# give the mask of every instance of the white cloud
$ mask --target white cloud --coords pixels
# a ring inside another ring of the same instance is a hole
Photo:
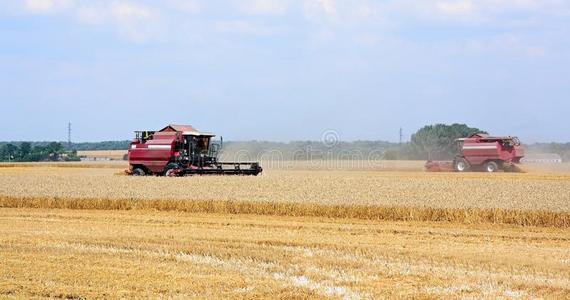
[[[437,2],[436,5],[437,9],[442,13],[446,15],[469,15],[473,12],[475,7],[472,1],[466,0],[460,1],[451,1]]]
[[[282,14],[286,13],[289,7],[289,2],[284,0],[249,0],[245,1],[241,0],[236,2],[238,9],[246,13],[251,14],[258,14],[262,15],[269,14]]]
[[[570,1],[558,0],[456,0],[425,0],[421,1],[411,0],[392,0],[380,4],[385,12],[399,16],[415,18],[419,17],[424,18],[456,17],[460,20],[470,20],[474,19],[495,20],[500,21],[501,17],[506,15],[523,12],[529,14],[558,14],[562,11],[568,11],[570,8]]]
[[[24,0],[24,8],[28,11],[32,13],[38,14],[42,14],[51,13],[60,10],[69,8],[73,4],[71,0]]]
[[[193,14],[197,13],[201,11],[203,5],[201,1],[195,0],[170,0],[167,2],[171,5],[170,6],[176,9],[187,13],[191,13]]]
[[[376,7],[372,5],[367,3],[362,3],[364,4],[357,5],[355,9],[354,10],[353,15],[359,18],[368,18],[372,17],[377,14],[377,9]]]
[[[329,16],[336,16],[337,14],[336,4],[335,4],[334,0],[316,0],[316,1],[323,11]]]
[[[77,19],[81,22],[86,24],[95,25],[103,24],[108,17],[108,13],[104,6],[98,5],[86,5],[78,8],[76,12]]]
[[[81,23],[93,26],[108,26],[116,28],[121,35],[133,41],[144,41],[155,31],[158,26],[158,15],[157,11],[135,0],[131,1],[116,0],[110,1],[92,1],[70,0],[24,0],[22,7],[25,12],[36,14],[52,14],[57,13],[63,16],[73,18],[77,20]]]
[[[287,30],[294,30],[293,26],[299,26],[298,30],[307,30],[295,17],[302,17],[321,26],[309,29],[319,31],[309,33],[327,37],[339,34],[352,34],[352,38],[367,44],[374,44],[374,39],[365,35],[357,36],[362,33],[387,32],[406,23],[442,21],[450,23],[470,22],[476,26],[485,23],[497,25],[508,24],[509,28],[536,26],[547,16],[570,16],[570,1],[566,0],[389,0],[382,1],[372,0],[227,0],[220,1],[196,0],[172,0],[160,1],[138,0],[22,0],[19,2],[11,2],[0,8],[18,14],[23,12],[29,14],[51,14],[74,19],[83,24],[113,28],[123,36],[131,40],[140,41],[159,36],[162,28],[171,28],[172,34],[191,30],[195,33],[200,30],[207,36],[208,25],[214,24],[214,31],[262,34],[275,31],[275,28],[269,28],[257,19],[257,15],[287,15],[293,18],[286,23]],[[193,16],[183,16],[179,12],[187,12]]]
[[[111,13],[120,21],[126,21],[128,22],[133,20],[149,18],[152,14],[149,8],[141,5],[122,1],[116,1],[111,4]]]
[[[151,9],[140,4],[121,1],[116,1],[110,4],[110,14],[117,25],[121,33],[130,39],[136,41],[143,41],[147,39],[151,33],[154,19],[156,17]]]
[[[312,20],[321,21],[324,19],[332,20],[336,19],[338,15],[336,2],[333,0],[304,0],[304,10],[306,17]]]
[[[157,12],[149,7],[137,3],[122,1],[113,1],[111,2],[91,2],[87,4],[79,6],[75,11],[75,16],[81,23],[93,26],[110,26],[118,30],[121,35],[132,41],[141,42],[146,40],[155,32],[157,27],[159,26]]]
[[[541,1],[529,0],[481,0],[480,6],[488,10],[494,10],[492,9],[501,10],[513,10],[511,9],[520,10],[530,10],[551,5],[554,2],[560,2],[556,1],[545,0]]]

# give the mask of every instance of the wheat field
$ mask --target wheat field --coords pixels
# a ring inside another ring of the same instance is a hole
[[[268,167],[259,177],[223,176],[197,176],[178,178],[126,176],[121,164],[15,164],[0,168],[0,258],[0,297],[30,298],[41,297],[78,299],[91,298],[338,298],[346,299],[402,298],[569,298],[570,291],[570,173],[537,170],[524,173],[428,173],[414,170],[413,162],[405,162],[401,172],[393,162],[381,167],[296,165],[292,168]]]
[[[447,220],[471,223],[490,222],[528,225],[570,227],[570,174],[558,173],[468,173],[464,174],[384,171],[328,170],[266,170],[261,177],[199,176],[178,178],[121,176],[122,169],[104,168],[65,168],[36,166],[24,167],[0,168],[0,205],[7,207],[21,207],[98,208],[144,208],[222,213],[240,213],[318,216],[427,221]]]
[[[107,158],[115,160],[123,160],[124,156],[127,154],[127,150],[94,150],[90,151],[84,150],[86,151],[79,151],[78,150],[77,155],[81,157],[96,158]]]
[[[375,221],[310,217],[284,217],[249,215],[205,214],[140,210],[127,211],[28,209],[4,209],[0,213],[0,297],[30,298],[43,297],[75,299],[100,298],[269,298],[313,298],[354,299],[405,298],[435,299],[448,298],[568,298],[570,294],[570,234],[568,230],[553,228],[530,228],[495,225],[463,225],[443,223]]]

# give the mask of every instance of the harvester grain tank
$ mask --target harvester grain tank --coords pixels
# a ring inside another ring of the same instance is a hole
[[[455,141],[457,146],[458,152],[453,161],[428,161],[425,166],[427,171],[437,172],[438,171],[454,171],[458,172],[475,171],[484,171],[488,172],[505,171],[510,172],[519,170],[515,164],[519,164],[524,155],[524,150],[518,138],[509,136],[503,137],[494,137],[482,133],[478,133],[465,138],[460,138]]]
[[[222,143],[213,143],[212,138],[216,135],[206,132],[201,132],[189,125],[169,125],[158,131],[135,131],[135,138],[131,143],[128,151],[129,173],[136,176],[151,175],[178,176],[195,174],[204,175],[258,175],[263,171],[258,162],[219,162],[217,156],[222,147]]]

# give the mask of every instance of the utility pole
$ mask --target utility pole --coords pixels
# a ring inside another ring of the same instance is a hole
[[[403,129],[404,128],[400,127],[399,134],[399,145],[401,146],[403,139]]]
[[[68,149],[71,150],[71,129],[72,131],[71,126],[71,122],[69,122],[68,125]]]

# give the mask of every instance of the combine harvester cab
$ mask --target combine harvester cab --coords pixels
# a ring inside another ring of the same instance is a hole
[[[471,135],[467,138],[461,138],[456,140],[458,153],[453,161],[428,161],[425,166],[427,171],[433,172],[446,171],[466,172],[467,171],[479,171],[494,172],[498,171],[515,172],[521,171],[515,164],[519,164],[524,155],[524,150],[518,138],[509,136],[505,137],[493,137],[486,134],[479,133]]]
[[[200,132],[188,125],[169,125],[159,131],[135,131],[136,137],[132,142],[128,151],[129,173],[135,176],[151,175],[180,176],[195,174],[202,175],[258,175],[263,171],[258,162],[218,162],[217,155],[223,143],[216,144],[212,143],[212,138],[216,135],[205,132]]]

